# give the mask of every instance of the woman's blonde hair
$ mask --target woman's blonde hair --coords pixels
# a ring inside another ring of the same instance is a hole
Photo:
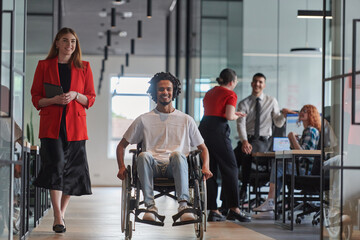
[[[59,52],[56,46],[56,42],[60,40],[62,36],[69,33],[73,35],[75,35],[74,36],[76,40],[76,47],[74,52],[73,52],[69,61],[69,65],[71,65],[73,63],[76,68],[83,68],[83,66],[81,58],[82,55],[80,45],[79,40],[77,35],[73,29],[64,27],[65,28],[60,29],[58,33],[57,33],[53,42],[50,50],[46,59],[52,59],[58,56]]]

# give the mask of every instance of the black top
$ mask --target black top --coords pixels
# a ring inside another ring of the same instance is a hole
[[[61,85],[63,89],[64,94],[65,93],[69,92],[70,88],[71,80],[71,69],[69,66],[69,64],[66,64],[58,63],[59,75]]]

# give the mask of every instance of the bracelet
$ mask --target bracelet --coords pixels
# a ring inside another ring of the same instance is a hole
[[[76,100],[80,99],[79,98],[79,92],[77,92],[76,96]]]

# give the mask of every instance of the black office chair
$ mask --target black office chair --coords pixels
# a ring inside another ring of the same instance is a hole
[[[248,194],[249,192],[248,198],[244,201],[240,202],[242,210],[243,210],[247,204],[249,213],[253,206],[258,206],[262,204],[266,199],[267,194],[268,196],[268,191],[269,183],[271,172],[271,164],[272,160],[264,158],[254,158],[253,156],[252,162],[251,171],[248,188]],[[273,137],[286,137],[286,123],[280,128],[279,128],[273,124],[272,130],[273,134]],[[242,180],[241,168],[240,167],[239,176],[239,180]],[[267,187],[266,191],[262,190],[265,187]],[[270,148],[272,150],[272,144]]]
[[[302,190],[295,199],[298,201],[300,200],[302,202],[295,207],[294,211],[298,210],[302,210],[302,212],[296,215],[295,223],[299,224],[301,223],[301,219],[305,216],[315,212],[312,222],[313,225],[317,225],[320,220],[320,162],[321,162],[320,158],[315,158],[312,164],[312,169],[309,175],[306,174],[301,176],[299,175],[295,176],[295,190]],[[306,159],[306,168],[310,168],[311,162]],[[319,204],[314,204],[317,202]]]
[[[295,210],[303,209],[303,212],[297,214],[295,222],[299,224],[304,216],[315,212],[312,222],[313,225],[317,225],[320,221],[320,181],[320,166],[321,162],[320,158],[315,158],[313,163],[307,159],[303,159],[303,166],[305,166],[305,175],[301,176],[299,174],[300,163],[298,161],[296,168],[298,172],[297,176],[295,176],[295,190],[301,190],[300,197],[295,199],[300,199],[301,203],[295,207]],[[329,123],[325,119],[324,132],[324,147],[329,148],[331,144],[330,137],[331,131]],[[325,176],[324,189],[329,189],[329,176]],[[318,146],[317,150],[321,150],[321,137],[320,137]],[[329,159],[325,154],[324,159]],[[307,174],[310,168],[311,170],[310,174]],[[318,202],[318,204],[314,204],[314,202]]]

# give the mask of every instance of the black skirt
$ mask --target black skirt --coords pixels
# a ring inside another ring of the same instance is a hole
[[[86,153],[85,140],[79,141],[67,141],[66,128],[65,113],[66,109],[64,107],[63,116],[61,122],[60,130],[58,139],[42,138],[41,141],[40,155],[41,159],[41,166],[40,171],[34,183],[35,186],[53,190],[59,190],[63,192],[63,194],[80,196],[81,195],[87,195],[92,194],[91,189],[91,185],[88,165]]]

